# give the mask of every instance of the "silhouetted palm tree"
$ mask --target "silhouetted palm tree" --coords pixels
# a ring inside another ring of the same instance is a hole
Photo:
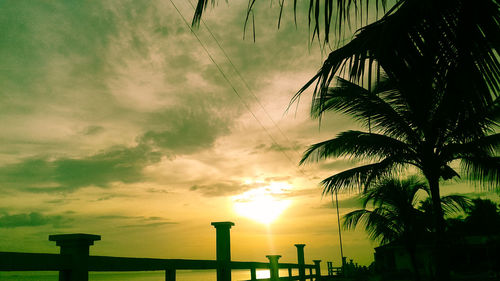
[[[381,182],[368,190],[363,194],[362,199],[363,208],[346,214],[343,218],[343,226],[347,229],[353,229],[362,225],[372,240],[379,240],[382,245],[392,242],[401,241],[407,249],[414,271],[415,279],[419,280],[419,271],[415,255],[416,249],[417,237],[422,235],[425,229],[422,225],[422,212],[415,208],[418,201],[417,194],[418,190],[425,190],[426,186],[423,182],[412,179],[401,181],[390,179]],[[368,205],[373,205],[374,209],[367,209]]]
[[[382,245],[392,242],[402,242],[408,252],[414,271],[415,279],[420,281],[419,268],[416,257],[416,245],[427,237],[432,226],[427,219],[427,215],[424,210],[417,208],[419,204],[426,202],[423,197],[418,195],[419,191],[428,196],[429,191],[427,186],[424,181],[418,180],[415,176],[404,180],[391,179],[385,179],[375,185],[366,191],[361,197],[363,208],[358,210],[353,211],[345,215],[343,224],[346,229],[353,229],[362,225],[371,239],[380,241]],[[463,196],[455,195],[450,195],[442,198],[443,209],[448,213],[452,213],[463,212],[470,204],[470,200]]]
[[[323,180],[324,194],[343,188],[366,188],[372,183],[389,176],[394,176],[411,166],[421,172],[428,182],[431,195],[437,240],[437,254],[442,255],[444,225],[439,186],[440,178],[445,180],[457,176],[456,168],[451,165],[460,160],[462,174],[471,179],[498,184],[500,180],[500,158],[497,154],[500,142],[500,135],[494,131],[498,124],[499,105],[497,99],[482,111],[465,110],[460,102],[456,101],[453,93],[447,92],[433,96],[431,100],[421,99],[405,92],[409,87],[389,79],[383,80],[370,90],[341,78],[337,78],[337,87],[330,88],[328,92],[316,96],[312,104],[312,116],[317,117],[328,111],[340,112],[351,116],[369,128],[368,132],[358,131],[348,131],[340,133],[336,138],[312,145],[304,154],[301,163],[335,157],[349,157],[356,160],[371,161],[367,164],[338,173]],[[445,261],[444,257],[438,257],[438,262]],[[437,269],[444,267],[446,272],[446,265],[438,265]]]
[[[414,166],[424,174],[429,183],[434,209],[437,244],[440,248],[444,225],[439,193],[439,178],[447,179],[458,175],[450,165],[455,159],[461,159],[463,173],[480,181],[492,180],[498,184],[500,163],[497,153],[500,138],[497,134],[489,135],[498,120],[498,94],[500,90],[500,64],[499,60],[500,30],[500,6],[497,0],[395,0],[393,6],[386,10],[380,19],[360,29],[353,40],[330,54],[319,71],[297,94],[293,101],[315,82],[313,110],[320,114],[329,109],[341,111],[367,123],[373,122],[375,133],[351,131],[340,134],[336,139],[312,146],[306,153],[306,158],[319,151],[320,158],[350,155],[356,158],[373,159],[375,163],[340,173],[323,181],[326,193],[338,188],[367,183],[408,165]],[[368,18],[369,0],[331,0],[319,1],[309,0],[309,23],[315,36],[320,37],[319,31],[323,30],[324,41],[328,42],[332,22],[338,36],[350,21],[351,9],[355,10],[361,20]],[[367,87],[362,92],[350,97],[329,91],[330,83],[341,73],[347,80],[340,79],[340,87],[347,88],[347,94],[356,87],[346,86],[348,81]],[[379,81],[382,74],[386,74],[396,90],[382,92],[380,97],[371,94],[373,81]],[[198,22],[209,0],[199,0],[193,23]],[[376,5],[385,7],[387,0],[375,0]],[[249,0],[247,20],[255,0]],[[438,274],[442,274],[442,265],[438,266]],[[321,16],[324,20],[322,30],[320,24]],[[446,260],[439,256],[437,262]],[[297,0],[293,8],[297,12]],[[281,8],[285,1],[279,1]],[[449,278],[442,275],[441,280]]]

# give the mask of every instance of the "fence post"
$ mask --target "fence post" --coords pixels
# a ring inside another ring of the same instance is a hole
[[[270,267],[270,280],[273,281],[279,281],[279,272],[278,259],[282,256],[280,255],[269,255],[265,256],[269,259]]]
[[[235,224],[232,222],[213,222],[210,224],[216,228],[216,249],[217,271],[217,281],[231,281],[231,268],[230,264],[231,260],[230,245],[230,228]]]
[[[320,266],[321,260],[313,260],[313,261],[315,265],[316,278],[320,278],[321,276],[321,270]]]
[[[332,276],[334,271],[333,267],[333,263],[332,261],[328,261],[327,263],[328,271],[328,276]]]
[[[49,235],[49,241],[55,241],[57,246],[60,246],[60,254],[69,256],[71,266],[70,270],[59,271],[59,281],[88,281],[88,267],[89,247],[95,243],[93,242],[101,240],[101,236],[97,235],[83,234],[62,234],[60,235]]]
[[[165,280],[168,281],[176,281],[176,269],[174,268],[169,268],[165,270]]]
[[[255,281],[257,280],[256,275],[256,269],[257,268],[253,267],[249,270],[251,270],[251,281]]]
[[[295,244],[295,246],[297,249],[297,257],[299,269],[299,280],[301,281],[305,281],[305,267],[304,250],[305,244]]]

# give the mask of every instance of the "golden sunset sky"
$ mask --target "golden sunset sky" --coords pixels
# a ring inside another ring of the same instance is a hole
[[[298,167],[301,154],[310,144],[333,137],[338,133],[359,126],[346,117],[334,114],[325,116],[320,125],[309,117],[310,93],[287,110],[291,98],[315,73],[329,50],[327,45],[323,53],[317,42],[310,44],[306,13],[298,13],[298,28],[293,21],[293,8],[290,2],[285,8],[281,28],[277,30],[278,2],[258,1],[255,12],[255,43],[250,23],[243,41],[243,25],[248,1],[222,1],[217,7],[207,10],[206,23],[236,67],[236,71],[202,23],[196,33],[232,84],[227,82],[168,0],[134,1],[21,1],[0,1],[0,125],[0,251],[57,252],[58,248],[46,238],[49,234],[70,233],[102,234],[102,240],[90,249],[92,254],[118,256],[172,258],[215,259],[215,230],[209,223],[216,221],[232,221],[236,224],[232,229],[232,255],[234,260],[264,261],[267,254],[281,254],[284,262],[296,262],[295,243],[306,243],[306,263],[316,259],[340,261],[337,220],[330,196],[322,196],[320,179],[353,166],[353,162],[339,159]],[[373,259],[373,243],[362,230],[343,232],[345,256],[368,266]],[[340,194],[340,213],[344,214],[360,206],[350,193]],[[475,191],[464,183],[451,182],[443,187],[443,194]],[[193,9],[187,0],[173,0],[188,22],[192,19]],[[475,196],[499,196],[476,191]]]

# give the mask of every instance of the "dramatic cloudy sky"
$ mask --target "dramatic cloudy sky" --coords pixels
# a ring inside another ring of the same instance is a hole
[[[308,117],[309,94],[286,112],[291,96],[317,71],[323,56],[317,44],[309,45],[306,16],[299,13],[297,30],[293,22],[292,7],[286,7],[281,29],[277,30],[278,6],[262,0],[255,13],[256,43],[249,28],[246,40],[242,40],[246,1],[232,1],[207,11],[207,24],[235,66],[236,71],[203,25],[196,32],[231,83],[227,82],[168,0],[151,1],[0,1],[0,192],[0,250],[5,251],[33,251],[58,252],[54,244],[47,241],[48,234],[84,232],[102,235],[102,241],[91,249],[94,254],[122,256],[211,259],[215,257],[215,232],[209,222],[230,220],[237,223],[232,232],[232,252],[235,260],[264,260],[267,254],[283,254],[283,261],[295,261],[294,243],[306,243],[306,259],[340,260],[336,216],[329,197],[322,197],[318,182],[325,176],[349,167],[353,164],[340,159],[298,168],[300,153],[310,144],[357,125],[340,115],[327,115],[320,130],[317,121]],[[344,232],[344,253],[362,264],[369,264],[373,257],[373,245],[363,232]],[[182,14],[190,21],[194,11],[188,1],[174,0]],[[356,201],[345,194],[341,194],[341,214],[356,208]],[[450,184],[444,190],[470,191],[464,184]]]

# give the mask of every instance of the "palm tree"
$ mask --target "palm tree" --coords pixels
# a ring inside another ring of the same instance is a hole
[[[292,101],[296,100],[307,88],[316,83],[313,96],[313,110],[320,116],[325,110],[335,110],[346,113],[366,123],[373,123],[376,132],[349,131],[341,134],[333,140],[314,145],[307,151],[303,160],[316,153],[322,158],[350,155],[357,158],[371,159],[377,162],[343,172],[324,180],[325,193],[341,188],[367,184],[371,181],[410,165],[421,171],[428,181],[433,202],[438,248],[443,237],[444,223],[439,193],[439,180],[451,178],[459,174],[449,165],[455,160],[461,161],[464,174],[481,182],[494,181],[498,187],[500,162],[497,152],[500,137],[494,133],[493,127],[497,125],[499,107],[497,100],[500,89],[500,63],[498,54],[500,42],[500,6],[496,0],[395,0],[392,7],[385,9],[386,0],[375,0],[376,6],[382,5],[385,13],[380,19],[360,29],[352,40],[342,47],[331,52],[316,75],[300,89]],[[332,21],[338,36],[349,22],[352,8],[363,20],[368,18],[368,0],[331,0],[319,1],[309,0],[309,23],[315,36],[320,37],[320,15],[324,15],[323,38],[328,43]],[[381,91],[381,96],[372,94],[373,81],[379,82],[382,75],[387,75],[393,86],[393,90]],[[347,88],[343,93],[359,92],[350,98],[329,89],[331,82],[340,74],[344,75],[345,79],[339,79],[340,88]],[[198,22],[209,0],[199,0],[193,23]],[[247,21],[256,0],[248,0]],[[441,280],[448,279],[442,265],[438,267]],[[297,12],[297,1],[294,0],[294,11]],[[446,260],[438,256],[437,261]],[[352,81],[354,86],[346,86]]]
[[[344,216],[343,226],[347,229],[353,229],[362,225],[371,239],[380,241],[381,245],[399,241],[403,243],[407,250],[414,270],[414,276],[416,280],[420,280],[419,268],[416,257],[416,244],[428,235],[429,231],[432,227],[427,220],[427,213],[416,206],[425,202],[419,195],[419,191],[428,195],[428,186],[423,182],[415,177],[402,180],[391,178],[385,179],[375,185],[361,196],[363,208],[349,213]],[[449,213],[454,213],[463,211],[470,205],[470,201],[466,197],[454,195],[442,197],[443,207]],[[367,208],[370,204],[373,208]]]
[[[419,272],[415,254],[416,250],[417,237],[420,236],[425,228],[420,226],[422,214],[415,206],[418,200],[417,195],[418,190],[425,190],[426,187],[424,183],[413,178],[407,180],[401,181],[394,179],[388,179],[379,183],[362,195],[362,200],[363,208],[346,214],[343,218],[343,226],[347,229],[353,229],[362,225],[372,240],[379,240],[382,246],[391,242],[402,241],[408,252],[414,271],[414,276],[416,280],[420,280]],[[366,209],[369,204],[373,205],[374,209]]]
[[[312,145],[304,154],[301,163],[339,157],[348,157],[369,163],[332,175],[322,181],[324,194],[347,188],[362,188],[366,190],[371,184],[389,176],[393,176],[411,167],[421,172],[427,180],[432,201],[436,239],[437,262],[444,262],[443,244],[444,222],[439,189],[440,179],[446,180],[459,175],[455,163],[460,162],[461,174],[470,179],[486,183],[491,182],[497,185],[500,181],[500,158],[497,154],[500,142],[500,134],[494,132],[498,125],[499,104],[496,99],[482,111],[466,110],[451,92],[447,92],[433,96],[431,101],[406,93],[409,87],[391,79],[384,79],[370,90],[338,77],[336,86],[325,93],[315,97],[312,104],[312,116],[321,117],[326,111],[334,111],[346,114],[361,122],[369,131],[347,131],[341,133],[335,138]],[[437,265],[442,280],[446,279],[446,264]]]

